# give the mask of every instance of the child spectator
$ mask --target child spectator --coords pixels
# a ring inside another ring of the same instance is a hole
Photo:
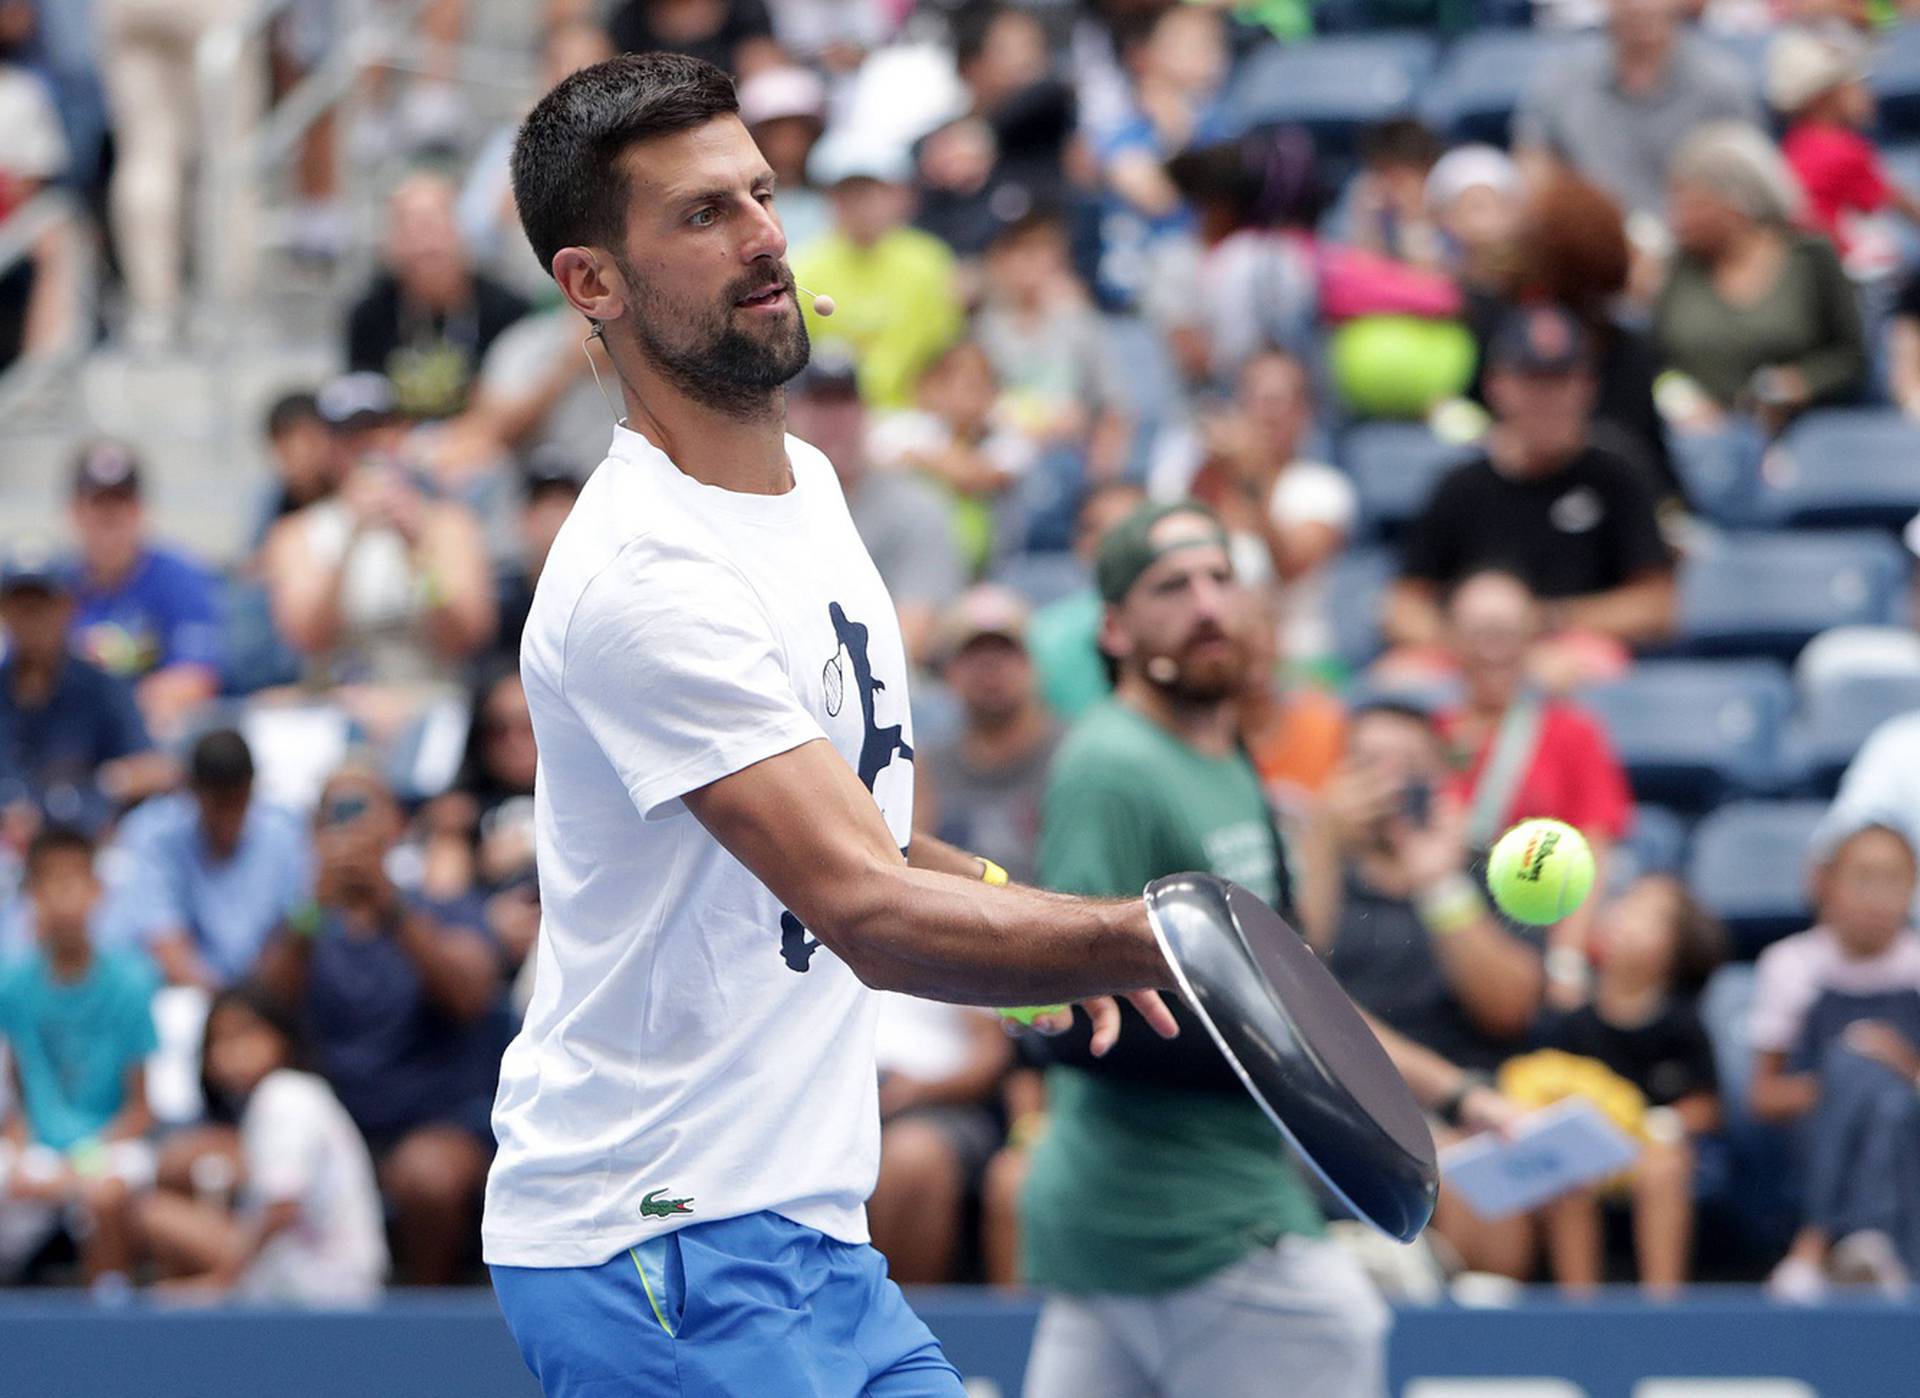
[[[1866,80],[1866,61],[1858,46],[1829,33],[1789,28],[1772,41],[1767,57],[1767,97],[1787,126],[1781,151],[1806,195],[1805,218],[1832,239],[1849,273],[1858,280],[1888,273],[1899,264],[1899,248],[1884,216],[1889,209],[1912,221],[1920,214],[1920,204],[1888,178],[1877,150],[1864,133],[1874,121],[1874,99]]]
[[[129,1263],[127,1210],[132,1192],[152,1182],[153,1155],[144,1138],[154,1123],[145,1096],[145,1058],[158,1046],[150,1006],[156,984],[150,968],[138,957],[101,952],[91,943],[90,923],[103,891],[95,872],[93,842],[71,827],[48,826],[36,836],[25,859],[26,888],[38,934],[39,948],[0,970],[0,1035],[12,1049],[15,1107],[0,1126],[0,1276],[17,1271],[64,1225],[75,1234],[88,1282],[103,1288],[124,1288]]]
[[[1798,1299],[1817,1295],[1829,1280],[1866,1281],[1900,1292],[1920,1258],[1920,1216],[1911,1205],[1920,1183],[1920,937],[1907,922],[1916,882],[1915,853],[1905,836],[1886,825],[1866,824],[1838,837],[1813,876],[1818,925],[1769,947],[1759,959],[1749,1027],[1756,1060],[1751,1105],[1757,1119],[1799,1125],[1805,1157],[1805,1224],[1769,1282],[1775,1293]]]
[[[1533,1036],[1540,1047],[1596,1061],[1638,1089],[1646,1104],[1640,1156],[1629,1171],[1634,1241],[1642,1285],[1652,1292],[1671,1293],[1689,1276],[1693,1204],[1693,1141],[1718,1128],[1719,1106],[1713,1055],[1694,1000],[1723,951],[1723,930],[1677,880],[1663,875],[1639,878],[1597,916],[1592,951],[1599,966],[1592,1001],[1571,1010],[1546,1012]],[[1582,1189],[1545,1209],[1548,1250],[1555,1279],[1565,1287],[1589,1290],[1602,1280],[1601,1192]]]
[[[205,1028],[202,1061],[206,1090],[240,1120],[243,1183],[235,1207],[164,1191],[146,1195],[135,1208],[142,1244],[165,1279],[162,1288],[206,1295],[237,1294],[251,1301],[335,1305],[362,1303],[377,1295],[388,1263],[381,1204],[367,1150],[352,1122],[324,1080],[301,1069],[298,1028],[282,1004],[251,983],[223,991],[213,1002]]]
[[[882,418],[871,430],[868,448],[874,470],[914,469],[945,486],[953,495],[962,552],[975,569],[983,567],[995,550],[997,504],[1034,462],[1034,442],[1013,426],[991,362],[977,340],[963,340],[949,347],[928,369],[917,390],[918,409]]]
[[[1352,183],[1346,207],[1346,242],[1401,262],[1430,267],[1445,266],[1443,235],[1427,203],[1427,183],[1443,148],[1436,135],[1415,118],[1399,117],[1380,122],[1360,133],[1361,170]]]

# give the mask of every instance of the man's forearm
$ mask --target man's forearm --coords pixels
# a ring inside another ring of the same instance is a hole
[[[1174,980],[1154,940],[1142,900],[1090,900],[1011,885],[998,887],[967,877],[899,866],[870,875],[867,895],[853,901],[821,935],[821,940],[845,959],[866,984],[935,1000],[990,1006],[1041,1004],[1171,986]]]
[[[1613,589],[1588,596],[1569,598],[1554,609],[1562,623],[1573,628],[1600,632],[1632,645],[1663,640],[1674,633],[1678,590],[1670,573],[1636,580]]]
[[[908,853],[908,862],[913,869],[950,874],[963,878],[981,879],[985,875],[985,864],[982,857],[968,853],[958,847],[916,829],[911,838]]]

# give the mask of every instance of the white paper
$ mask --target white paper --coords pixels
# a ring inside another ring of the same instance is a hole
[[[1483,1219],[1494,1220],[1533,1209],[1580,1186],[1616,1173],[1636,1160],[1640,1148],[1588,1100],[1571,1098],[1527,1115],[1509,1138],[1484,1133],[1442,1151],[1439,1160],[1444,1179]]]

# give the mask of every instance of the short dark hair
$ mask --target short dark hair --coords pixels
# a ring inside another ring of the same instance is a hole
[[[1041,23],[1036,16],[996,0],[978,0],[961,8],[950,21],[950,36],[957,69],[963,72],[983,54],[996,24],[1009,17],[1036,24]]]
[[[223,1008],[242,1007],[257,1017],[282,1039],[286,1049],[286,1067],[304,1071],[309,1065],[304,1029],[299,1017],[288,1004],[257,980],[248,979],[217,992],[210,1005],[202,1028],[200,1084],[209,1119],[229,1124],[237,1120],[245,1104],[229,1101],[207,1074],[206,1066],[215,1018]]]
[[[277,439],[297,425],[309,421],[325,425],[325,421],[320,412],[316,394],[305,390],[285,393],[270,406],[265,421],[265,429],[269,439]]]
[[[241,733],[232,728],[211,730],[196,741],[189,757],[189,785],[194,790],[212,792],[234,792],[250,784],[256,772],[250,749]]]
[[[95,852],[95,842],[79,827],[61,823],[50,823],[43,826],[30,843],[26,852],[24,866],[26,880],[30,884],[39,876],[46,861],[61,854],[79,854],[91,863]]]
[[[650,52],[624,55],[581,70],[561,81],[536,104],[516,135],[511,160],[511,186],[524,231],[537,256],[550,274],[553,257],[563,247],[590,244],[621,248],[629,186],[619,158],[634,142],[696,128],[715,118],[739,111],[732,78],[714,65],[686,55]]]
[[[1386,119],[1363,128],[1358,137],[1358,151],[1363,165],[1394,164],[1430,168],[1442,154],[1444,146],[1432,130],[1416,118],[1401,116]]]
[[[1724,923],[1696,897],[1681,879],[1670,875],[1660,876],[1669,886],[1675,901],[1672,975],[1676,988],[1686,994],[1696,994],[1703,989],[1715,969],[1727,958],[1728,939]]]

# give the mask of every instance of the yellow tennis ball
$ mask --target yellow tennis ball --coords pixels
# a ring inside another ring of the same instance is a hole
[[[996,1012],[1001,1016],[1031,1027],[1036,1019],[1067,1009],[1065,1005],[1046,1005],[1022,1007],[1002,1007]]]
[[[1516,921],[1532,925],[1547,925],[1563,919],[1580,907],[1592,889],[1596,864],[1587,842],[1578,830],[1558,820],[1532,819],[1513,826],[1495,843],[1488,861],[1487,885],[1498,907]]]

